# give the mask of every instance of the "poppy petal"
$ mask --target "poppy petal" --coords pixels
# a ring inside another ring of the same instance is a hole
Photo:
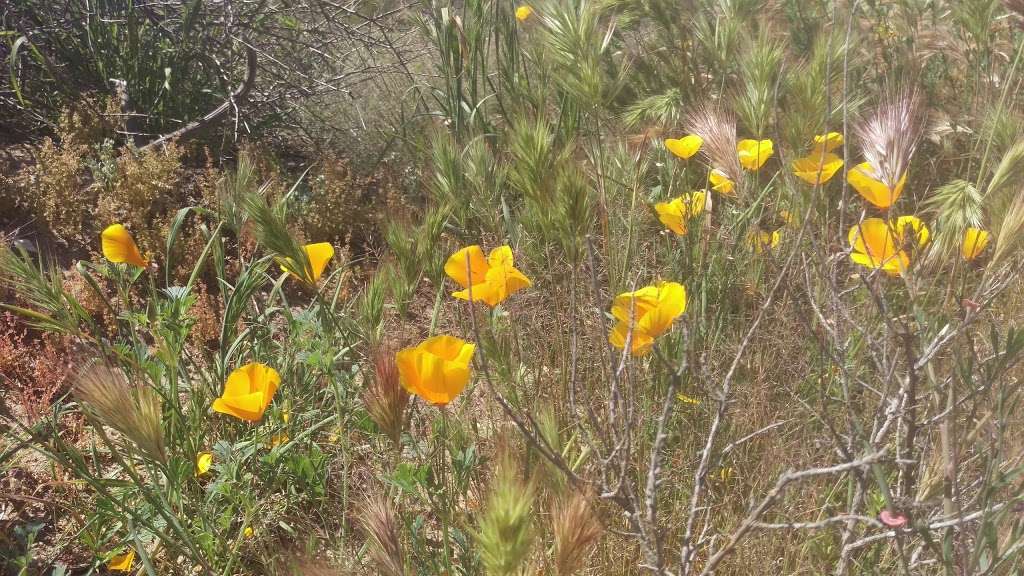
[[[479,245],[472,245],[456,252],[449,257],[444,266],[445,273],[457,283],[464,288],[484,282],[489,266]],[[471,278],[467,276],[467,258],[469,262],[469,270],[472,276]]]
[[[105,258],[114,263],[124,263],[143,268],[149,264],[142,256],[132,236],[122,224],[113,224],[104,229],[101,236],[102,251]]]

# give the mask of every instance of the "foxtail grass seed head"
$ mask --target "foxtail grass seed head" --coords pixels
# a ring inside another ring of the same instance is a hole
[[[396,450],[399,446],[405,423],[405,414],[409,401],[410,395],[400,383],[398,370],[393,349],[386,344],[375,350],[372,357],[374,372],[363,395],[363,401],[372,420],[394,443]]]
[[[739,182],[743,175],[738,154],[738,147],[735,116],[708,104],[702,104],[693,110],[688,116],[685,123],[687,131],[700,137],[703,142],[701,153],[712,168],[719,171],[721,175],[735,183]]]
[[[362,529],[368,540],[369,556],[376,567],[383,576],[402,576],[406,575],[404,554],[395,512],[390,502],[382,494],[374,494],[367,497],[360,509],[360,522]]]
[[[603,529],[596,515],[583,494],[575,493],[565,501],[559,504],[554,512],[552,529],[555,544],[554,557],[558,576],[569,576],[576,573],[583,567],[586,557],[603,534]]]
[[[532,510],[534,487],[532,483],[525,482],[518,476],[516,463],[509,449],[503,448],[499,451],[497,466],[492,484],[492,490],[480,523],[480,530],[477,536],[482,560],[488,574],[499,576],[510,576],[521,572],[532,547],[534,536],[531,526],[533,517]]]
[[[131,441],[149,458],[166,463],[166,454],[164,446],[161,405],[159,396],[151,388],[143,386],[132,386],[122,371],[100,363],[95,363],[80,374],[74,390],[75,397],[86,406],[99,423],[115,429]]]
[[[876,109],[856,130],[864,158],[871,169],[871,176],[879,181],[891,190],[901,187],[911,160],[923,135],[927,119],[927,114],[920,94],[915,87],[902,87],[888,90],[883,96]]]
[[[1022,192],[1010,206],[999,227],[992,257],[992,264],[999,264],[1014,254],[1021,246],[1022,235],[1024,235],[1024,194]]]

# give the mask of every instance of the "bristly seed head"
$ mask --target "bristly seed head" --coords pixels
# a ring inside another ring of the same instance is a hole
[[[393,442],[396,449],[400,448],[400,441],[405,423],[405,414],[410,395],[400,383],[394,351],[389,345],[382,345],[372,353],[374,373],[363,395],[363,401],[372,420]]]
[[[367,537],[370,556],[380,573],[386,576],[406,576],[404,555],[397,524],[395,512],[390,503],[384,496],[378,493],[367,496],[361,507],[360,515],[362,528]]]
[[[737,147],[736,118],[732,114],[713,105],[705,103],[698,106],[687,115],[685,124],[687,131],[701,137],[704,141],[701,152],[710,165],[724,173],[727,177],[738,185],[743,173],[738,160]]]
[[[81,371],[74,391],[75,397],[86,406],[99,422],[116,430],[135,443],[142,452],[157,461],[166,462],[166,453],[164,447],[162,420],[162,409],[159,396],[148,386],[132,386],[123,372],[99,361]]]
[[[596,515],[583,494],[575,493],[556,509],[553,520],[553,529],[555,544],[555,560],[558,576],[568,576],[575,573],[582,568],[586,555],[601,536],[603,529]]]
[[[920,94],[916,88],[908,84],[900,88],[887,88],[872,116],[858,126],[856,130],[865,160],[870,163],[880,181],[891,188],[895,187],[908,168],[910,161],[923,135],[927,116]]]
[[[498,576],[509,576],[521,574],[529,556],[535,536],[532,527],[533,514],[532,509],[535,491],[534,483],[523,481],[519,476],[517,462],[508,445],[499,445],[495,472],[485,510],[480,519],[480,527],[477,536],[481,559],[487,574]]]

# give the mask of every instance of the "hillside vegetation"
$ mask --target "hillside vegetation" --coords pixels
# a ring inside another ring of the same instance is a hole
[[[797,0],[486,0],[412,2],[53,3],[24,0],[1,16],[10,78],[0,97],[5,135],[0,188],[0,564],[9,574],[282,575],[379,574],[393,576],[868,574],[1007,575],[1024,571],[1024,429],[1021,422],[1024,295],[1024,4],[1019,0],[802,2]]]

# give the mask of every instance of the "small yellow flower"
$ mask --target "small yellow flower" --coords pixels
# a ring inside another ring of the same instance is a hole
[[[234,370],[229,376],[226,382],[223,395],[215,400],[212,406],[213,410],[247,421],[254,422],[261,420],[275,393],[280,383],[280,377],[276,370],[266,365],[257,363],[251,363]]]
[[[734,468],[724,466],[720,468],[718,476],[719,481],[723,483],[727,483],[731,481],[735,475],[735,471]]]
[[[819,155],[823,151],[827,153],[831,152],[842,145],[844,141],[843,134],[836,132],[828,132],[830,133],[815,136],[812,151],[812,155]]]
[[[114,263],[126,263],[137,267],[144,268],[148,266],[148,262],[141,254],[132,236],[122,224],[113,224],[104,229],[101,235],[102,252],[105,258]]]
[[[978,257],[985,249],[989,243],[991,238],[989,232],[976,228],[971,227],[966,229],[961,248],[962,257],[967,261],[972,261]]]
[[[299,268],[298,264],[292,263],[290,259],[285,259],[290,266],[281,265],[282,271],[288,272],[294,277],[308,284],[315,284],[320,278],[328,263],[334,257],[334,247],[329,243],[316,243],[304,245],[302,248],[306,255],[310,267],[301,275],[297,274],[294,270]]]
[[[758,229],[751,231],[748,235],[748,241],[755,253],[760,254],[767,250],[773,249],[780,243],[781,233],[780,229],[769,232]]]
[[[886,209],[896,202],[902,192],[906,178],[905,173],[892,188],[876,178],[875,168],[868,162],[864,162],[847,171],[847,181],[863,198],[878,208]]]
[[[686,235],[688,220],[697,216],[703,212],[706,196],[705,190],[685,194],[669,202],[663,202],[655,204],[655,209],[662,224],[677,235]]]
[[[893,225],[901,246],[907,249],[920,249],[928,244],[930,237],[930,231],[921,219],[915,216],[909,215],[898,217]]]
[[[446,274],[465,289],[452,293],[453,298],[469,300],[471,286],[473,301],[481,301],[493,308],[514,293],[532,285],[532,281],[514,267],[512,249],[508,246],[501,246],[492,250],[486,260],[479,245],[473,245],[456,252],[448,259],[444,267]],[[471,276],[467,278],[467,259],[469,264],[468,269]]]
[[[626,338],[632,328],[630,353],[635,356],[643,355],[649,352],[653,345],[655,339],[670,330],[674,321],[686,310],[686,288],[677,282],[660,282],[632,292],[622,293],[615,298],[612,307],[612,314],[618,321],[609,334],[609,342],[615,347],[621,349],[625,347]]]
[[[202,476],[208,473],[212,465],[213,459],[213,452],[206,451],[198,453],[196,461],[196,477]]]
[[[763,165],[773,154],[773,142],[769,139],[761,140],[745,139],[738,142],[737,146],[737,150],[740,163],[745,169],[753,171],[759,170]]]
[[[701,402],[701,400],[696,398],[691,397],[682,393],[677,393],[676,399],[683,403],[688,404],[699,405]]]
[[[529,18],[533,13],[534,11],[532,7],[528,5],[521,5],[516,8],[515,12],[515,16],[518,22],[522,22]]]
[[[432,404],[442,406],[448,404],[463,391],[469,380],[471,360],[475,351],[475,345],[452,336],[440,335],[426,339],[417,346],[403,349],[397,353],[395,357],[401,383],[410,393],[415,394]]]
[[[843,165],[843,160],[833,153],[812,150],[808,156],[794,160],[793,167],[795,175],[812,185],[827,183]]]
[[[243,531],[243,537],[247,539],[252,538],[254,534],[254,529],[250,526],[246,526]]]
[[[664,142],[665,146],[670,152],[676,156],[684,159],[688,159],[695,155],[700,149],[703,144],[703,140],[699,135],[691,134],[678,139],[666,139]]]
[[[107,569],[112,572],[127,572],[131,571],[136,554],[134,549],[130,548],[126,553],[114,556],[107,562]]]
[[[893,276],[898,276],[908,269],[911,262],[907,249],[923,248],[929,240],[929,230],[921,220],[914,216],[901,216],[894,222],[887,222],[879,218],[868,218],[850,229],[848,238],[853,250],[850,256],[852,261],[867,268],[880,269]]]
[[[709,174],[709,182],[713,190],[727,196],[733,196],[735,193],[735,185],[733,181],[727,177],[725,173],[717,169],[713,169]]]

